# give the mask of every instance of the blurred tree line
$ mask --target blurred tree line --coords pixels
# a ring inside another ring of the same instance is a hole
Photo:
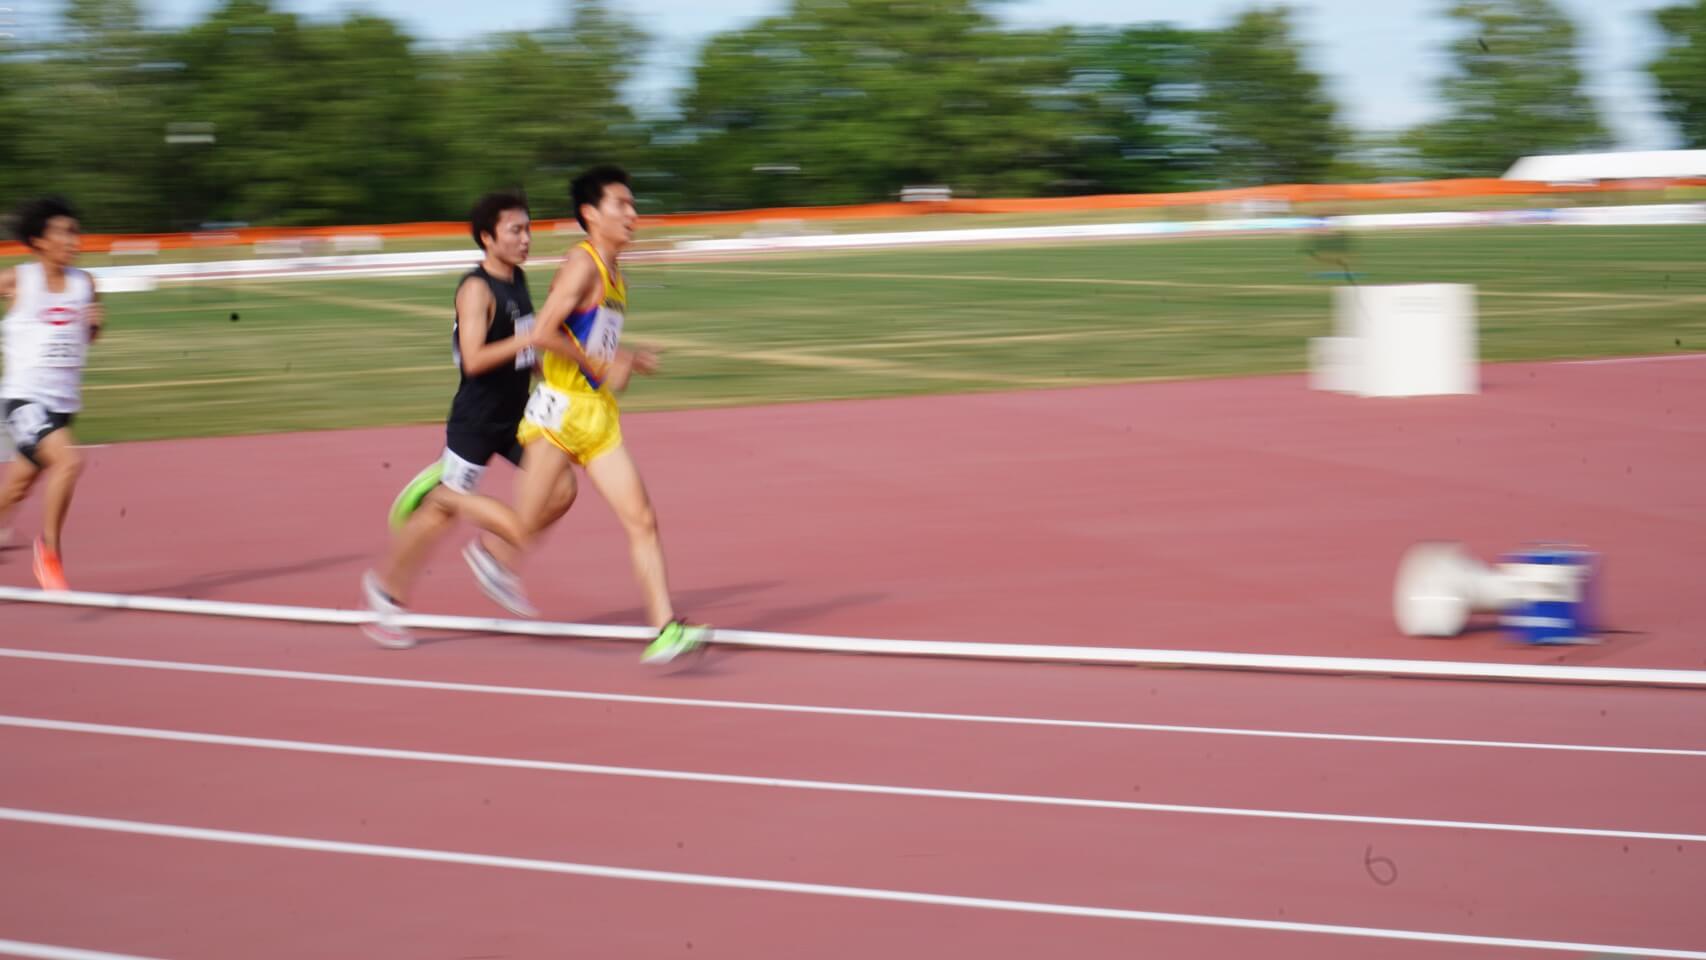
[[[50,39],[0,35],[0,205],[42,191],[64,192],[82,205],[94,230],[180,230],[215,221],[299,225],[461,218],[476,194],[501,186],[527,189],[538,217],[567,215],[566,180],[591,162],[618,161],[633,171],[647,212],[891,200],[906,186],[946,185],[958,196],[1027,196],[1135,192],[1385,176],[1496,175],[1521,154],[1598,148],[1608,140],[1577,68],[1575,28],[1550,0],[1450,0],[1440,8],[1461,27],[1440,92],[1444,117],[1399,137],[1371,140],[1345,128],[1284,7],[1252,7],[1214,31],[1151,23],[1122,29],[1004,29],[991,12],[997,0],[790,0],[782,14],[713,37],[702,47],[673,112],[642,116],[622,97],[649,44],[645,32],[603,0],[570,0],[561,24],[539,32],[492,34],[450,50],[423,47],[391,21],[360,13],[338,22],[300,19],[265,0],[225,0],[201,21],[177,30],[148,29],[137,0],[66,0]],[[1693,145],[1706,141],[1706,0],[1695,0],[1654,15],[1668,42],[1652,69],[1667,111]]]

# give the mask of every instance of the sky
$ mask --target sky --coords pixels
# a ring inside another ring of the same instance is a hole
[[[1450,0],[1290,0],[1311,66],[1325,76],[1347,122],[1364,131],[1390,131],[1412,126],[1439,113],[1435,84],[1447,68],[1443,50],[1453,31],[1441,13]],[[1643,68],[1657,52],[1661,37],[1651,23],[1651,12],[1678,0],[1557,0],[1576,22],[1588,92],[1599,102],[1604,120],[1623,149],[1663,149],[1679,145],[1659,112],[1652,83]],[[655,41],[632,92],[644,107],[670,104],[673,90],[684,84],[697,47],[713,33],[736,28],[785,9],[787,0],[628,0],[622,7]],[[353,10],[371,11],[403,23],[415,37],[453,43],[491,31],[536,29],[557,19],[566,5],[559,0],[507,0],[500,4],[471,3],[466,0],[274,0],[278,6],[311,17],[336,17]],[[997,16],[1009,25],[1116,25],[1160,20],[1192,27],[1220,26],[1257,0],[1009,0],[996,6]],[[153,23],[172,26],[193,20],[211,8],[217,0],[141,0]],[[0,0],[21,18],[56,9],[58,0]]]

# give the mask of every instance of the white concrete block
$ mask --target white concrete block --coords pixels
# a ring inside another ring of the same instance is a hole
[[[1362,396],[1415,396],[1471,394],[1478,392],[1478,342],[1474,286],[1457,284],[1421,284],[1341,287],[1335,290],[1336,325],[1339,337],[1355,341],[1354,349],[1338,348],[1340,355],[1350,355],[1349,391]]]

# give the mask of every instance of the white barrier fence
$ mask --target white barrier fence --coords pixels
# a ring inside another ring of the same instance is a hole
[[[680,240],[667,249],[630,252],[630,260],[708,257],[795,250],[824,250],[943,245],[1223,235],[1331,229],[1362,230],[1540,225],[1607,226],[1706,224],[1706,204],[1653,205],[1520,210],[1352,215],[1328,218],[1294,216],[1190,221],[1169,221],[867,233],[795,235]],[[152,263],[92,268],[102,292],[150,291],[159,283],[256,279],[323,279],[340,276],[402,276],[439,274],[466,270],[481,259],[478,250],[471,248],[445,251],[269,258],[187,263]]]

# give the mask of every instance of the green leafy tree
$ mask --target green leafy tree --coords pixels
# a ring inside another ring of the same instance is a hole
[[[229,0],[198,23],[172,39],[170,49],[177,64],[174,95],[169,101],[173,138],[173,176],[170,190],[178,222],[209,219],[288,224],[314,223],[323,219],[325,190],[314,178],[323,153],[347,146],[308,138],[315,113],[326,106],[317,100],[325,89],[315,28],[305,28],[295,15],[274,9],[268,0]]]
[[[1205,37],[1200,114],[1209,134],[1215,173],[1224,184],[1243,185],[1320,181],[1329,177],[1347,137],[1335,119],[1336,107],[1326,93],[1322,78],[1307,68],[1286,9],[1248,9],[1227,27]]]
[[[430,123],[435,104],[431,89],[421,77],[425,63],[412,52],[410,39],[389,20],[358,14],[339,24],[306,28],[302,34],[309,69],[298,80],[311,108],[303,112],[295,140],[306,153],[291,174],[298,180],[292,218],[311,222],[412,220],[431,216],[442,151],[431,136]]]
[[[1207,176],[1208,140],[1198,113],[1202,92],[1205,34],[1160,23],[1110,31],[1089,31],[1074,38],[1067,53],[1072,64],[1071,87],[1079,94],[1093,131],[1079,139],[1081,149],[1065,158],[1065,168],[1089,192],[1151,192],[1195,186]]]
[[[513,33],[496,36],[479,45],[437,58],[434,68],[437,106],[433,121],[433,138],[444,150],[444,174],[438,183],[439,203],[460,215],[478,194],[501,187],[527,190],[535,216],[569,216],[568,182],[581,168],[604,161],[638,166],[644,159],[645,132],[620,95],[649,41],[641,31],[596,0],[576,0],[562,26],[530,34]]]
[[[22,198],[34,190],[34,178],[23,154],[24,140],[30,135],[32,120],[29,111],[33,105],[26,93],[31,84],[27,77],[27,65],[0,54],[0,217],[6,217]],[[11,238],[0,230],[0,243]]]
[[[230,0],[206,19],[174,38],[170,47],[178,63],[171,109],[173,165],[170,192],[179,222],[214,220],[302,224],[421,219],[441,213],[434,205],[444,150],[433,137],[432,120],[438,104],[426,75],[426,60],[414,52],[410,40],[392,21],[360,14],[334,24],[307,24],[261,0]]]
[[[1690,4],[1681,4],[1656,11],[1652,16],[1665,36],[1663,51],[1648,67],[1657,84],[1666,115],[1676,124],[1686,145],[1693,148],[1706,147],[1706,0],[1697,0]]]
[[[142,230],[157,222],[164,205],[156,187],[164,166],[160,102],[164,84],[154,62],[158,39],[144,30],[136,0],[70,0],[63,12],[63,29],[55,42],[39,46],[28,58],[8,59],[0,67],[4,74],[0,128],[10,127],[0,164],[15,173],[3,187],[8,205],[26,194],[52,192],[66,195],[80,207],[87,227],[96,230]]]
[[[1003,32],[976,0],[928,0],[900,5],[874,0],[795,0],[784,14],[714,37],[702,51],[673,138],[669,167],[692,172],[694,205],[717,207],[782,204],[859,202],[892,199],[906,186],[946,185],[959,195],[1017,195],[1077,191],[1084,185],[1062,175],[1104,131],[1090,105],[1097,90],[1075,88],[1071,31]]]
[[[1498,176],[1523,155],[1575,152],[1603,147],[1609,140],[1593,102],[1582,89],[1583,79],[1577,58],[1575,25],[1551,0],[1459,0],[1447,12],[1461,30],[1448,49],[1453,68],[1441,85],[1440,98],[1449,110],[1444,118],[1412,130],[1405,139],[1429,172],[1439,176]]]

